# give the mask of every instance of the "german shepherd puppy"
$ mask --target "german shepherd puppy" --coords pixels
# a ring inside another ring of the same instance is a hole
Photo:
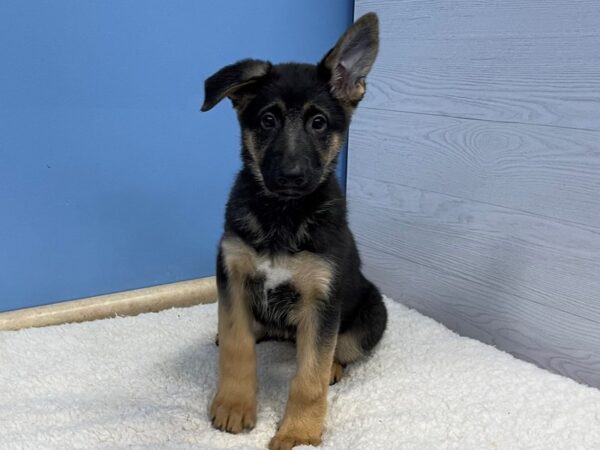
[[[358,251],[347,223],[345,199],[334,174],[338,155],[346,136],[352,113],[365,93],[365,78],[374,62],[378,49],[378,18],[370,12],[353,24],[317,65],[292,63],[274,65],[266,61],[249,59],[224,67],[206,80],[203,111],[208,111],[225,97],[230,98],[237,112],[242,134],[242,168],[231,191],[226,210],[225,224],[217,258],[219,369],[218,388],[210,409],[212,424],[219,429],[235,433],[255,426],[257,383],[255,341],[262,338],[279,338],[295,340],[297,349],[297,371],[291,382],[285,415],[269,445],[270,449],[290,449],[297,444],[320,444],[327,406],[328,385],[340,379],[344,366],[368,354],[382,337],[387,321],[387,313],[378,289],[361,274]]]

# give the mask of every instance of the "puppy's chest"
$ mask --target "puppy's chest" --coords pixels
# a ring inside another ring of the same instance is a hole
[[[226,271],[229,275],[228,282],[242,285],[247,292],[253,314],[258,321],[270,327],[283,328],[292,328],[296,326],[301,317],[305,317],[318,303],[328,297],[333,278],[334,270],[332,263],[326,258],[320,255],[306,251],[295,253],[282,252],[276,253],[258,251],[236,235],[226,235],[221,244],[222,258]]]
[[[295,282],[297,271],[288,261],[269,257],[258,257],[256,261],[256,269],[253,275],[249,277],[247,286],[250,291],[251,307],[255,318],[262,324],[279,328],[285,328],[293,326],[292,318],[294,310],[298,305],[300,294]]]

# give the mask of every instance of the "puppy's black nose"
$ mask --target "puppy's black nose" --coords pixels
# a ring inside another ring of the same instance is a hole
[[[287,189],[296,189],[305,187],[307,184],[307,179],[302,168],[298,165],[291,168],[282,168],[277,172],[275,180],[278,188]]]

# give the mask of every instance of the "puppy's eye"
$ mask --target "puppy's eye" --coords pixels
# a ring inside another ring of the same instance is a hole
[[[314,116],[311,121],[311,127],[316,131],[323,131],[327,126],[327,120],[324,116],[319,114],[319,115]]]
[[[263,129],[268,130],[273,129],[277,125],[277,121],[274,115],[275,114],[269,113],[271,112],[267,112],[261,116],[261,125]]]

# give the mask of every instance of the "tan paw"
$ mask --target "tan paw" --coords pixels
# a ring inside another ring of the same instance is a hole
[[[332,385],[338,382],[342,379],[344,371],[344,366],[343,366],[339,363],[335,361],[332,364],[330,374],[329,384]]]
[[[294,446],[303,445],[311,445],[316,446],[321,443],[321,436],[314,436],[304,435],[292,433],[280,433],[278,432],[271,440],[269,444],[269,450],[291,450]]]
[[[210,413],[213,426],[222,431],[226,431],[232,433],[238,433],[245,429],[250,429],[254,428],[256,421],[256,402],[254,398],[245,399],[224,395],[217,393],[211,405]]]

